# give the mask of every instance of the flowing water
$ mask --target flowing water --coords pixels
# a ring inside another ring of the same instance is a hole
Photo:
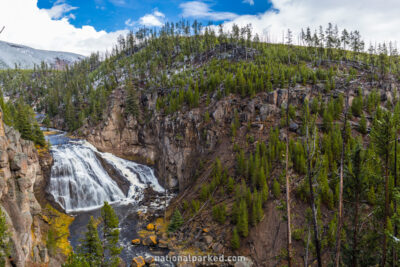
[[[131,240],[138,237],[137,230],[138,218],[137,214],[138,210],[145,210],[149,208],[162,210],[164,206],[164,189],[160,186],[153,170],[149,167],[119,158],[109,153],[102,153],[89,143],[83,140],[76,140],[68,138],[65,133],[57,131],[57,134],[46,136],[52,146],[51,150],[54,161],[51,171],[51,176],[47,191],[56,203],[68,213],[76,217],[70,228],[70,242],[75,248],[86,229],[86,225],[89,220],[90,216],[99,217],[101,213],[99,209],[105,201],[112,204],[120,220],[120,245],[124,248],[121,255],[122,259],[129,264],[134,256],[154,255],[155,253],[163,255],[169,251],[163,250],[154,252],[143,246],[131,246]],[[143,206],[142,201],[149,186],[157,196],[154,201],[147,206]],[[105,164],[111,168],[114,174],[124,180],[126,188],[121,188],[120,184],[110,176]],[[168,263],[161,266],[170,266]]]

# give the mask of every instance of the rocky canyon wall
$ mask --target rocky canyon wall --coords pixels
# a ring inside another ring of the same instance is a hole
[[[44,179],[39,160],[38,154],[32,142],[21,139],[20,134],[12,128],[3,124],[2,117],[2,113],[0,110],[0,207],[4,213],[10,234],[10,245],[11,255],[8,260],[7,264],[11,266],[32,266],[35,264],[43,264],[49,262],[49,259],[45,243],[46,237],[43,237],[39,219],[41,211],[41,207],[35,197],[34,192],[34,185]]]

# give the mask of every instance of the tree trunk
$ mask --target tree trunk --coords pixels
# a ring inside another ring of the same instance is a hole
[[[385,267],[387,250],[387,235],[386,237],[387,222],[389,210],[389,198],[388,185],[389,181],[388,168],[388,157],[389,157],[388,153],[386,153],[385,164],[385,202],[384,229],[383,248],[383,253],[381,265],[383,267]]]
[[[395,152],[394,159],[394,189],[398,188],[397,187],[397,132],[396,130],[395,139]],[[393,262],[392,266],[395,267],[397,262],[397,254],[395,248],[393,248]],[[398,238],[397,237],[398,231],[397,227],[397,223],[395,223],[394,228],[394,237]],[[397,201],[394,201],[394,213],[397,213]]]
[[[318,265],[318,267],[322,267],[322,263],[321,256],[320,247],[319,234],[317,222],[317,214],[315,204],[313,185],[311,174],[311,160],[310,156],[309,139],[308,134],[309,136],[308,129],[308,125],[306,128],[307,134],[306,132],[307,138],[306,136],[307,148],[307,175],[309,184],[310,194],[310,204],[312,209],[313,219],[314,235],[314,239],[317,257]]]
[[[348,104],[348,92],[347,90],[346,102],[346,106],[344,118],[344,122],[342,130],[342,147],[340,163],[340,176],[339,193],[338,214],[338,220],[336,236],[336,246],[335,267],[339,267],[340,263],[340,259],[341,239],[342,219],[343,215],[343,177],[344,159],[344,155],[346,143],[346,126],[347,122]]]
[[[291,249],[292,245],[291,234],[291,221],[290,200],[290,190],[289,169],[289,116],[290,94],[290,86],[289,84],[288,93],[288,97],[286,113],[286,167],[286,196],[287,218],[287,253],[288,267],[291,267]]]
[[[357,181],[356,179],[355,199],[354,216],[353,226],[354,224],[353,235],[353,246],[352,261],[352,265],[353,267],[357,267],[358,265],[358,239],[358,223],[359,217],[358,219],[359,205],[359,197],[360,191],[359,193],[360,186],[359,181],[359,177],[356,177]]]

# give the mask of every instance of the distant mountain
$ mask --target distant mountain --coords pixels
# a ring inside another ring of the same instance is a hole
[[[56,69],[63,69],[65,66],[80,60],[84,58],[84,56],[72,53],[52,51],[40,50],[25,46],[6,42],[0,40],[0,69],[4,69],[13,68],[17,65],[23,69],[33,69],[35,65],[39,65],[44,62]]]

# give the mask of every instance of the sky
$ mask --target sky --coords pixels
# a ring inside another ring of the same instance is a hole
[[[206,24],[211,20],[216,24],[223,23],[228,30],[234,23],[243,26],[251,23],[254,32],[258,33],[263,40],[281,41],[283,32],[290,28],[296,36],[301,29],[307,27],[316,28],[320,25],[326,25],[330,22],[348,30],[359,30],[367,43],[400,41],[400,17],[397,13],[400,9],[400,0],[387,0],[383,1],[371,0],[218,0],[83,0],[0,0],[0,29],[5,26],[4,30],[0,35],[0,40],[26,45],[40,49],[74,52],[85,56],[97,51],[104,52],[111,49],[120,35],[143,26],[158,28],[166,22],[175,22],[183,18],[192,21],[196,19]]]

